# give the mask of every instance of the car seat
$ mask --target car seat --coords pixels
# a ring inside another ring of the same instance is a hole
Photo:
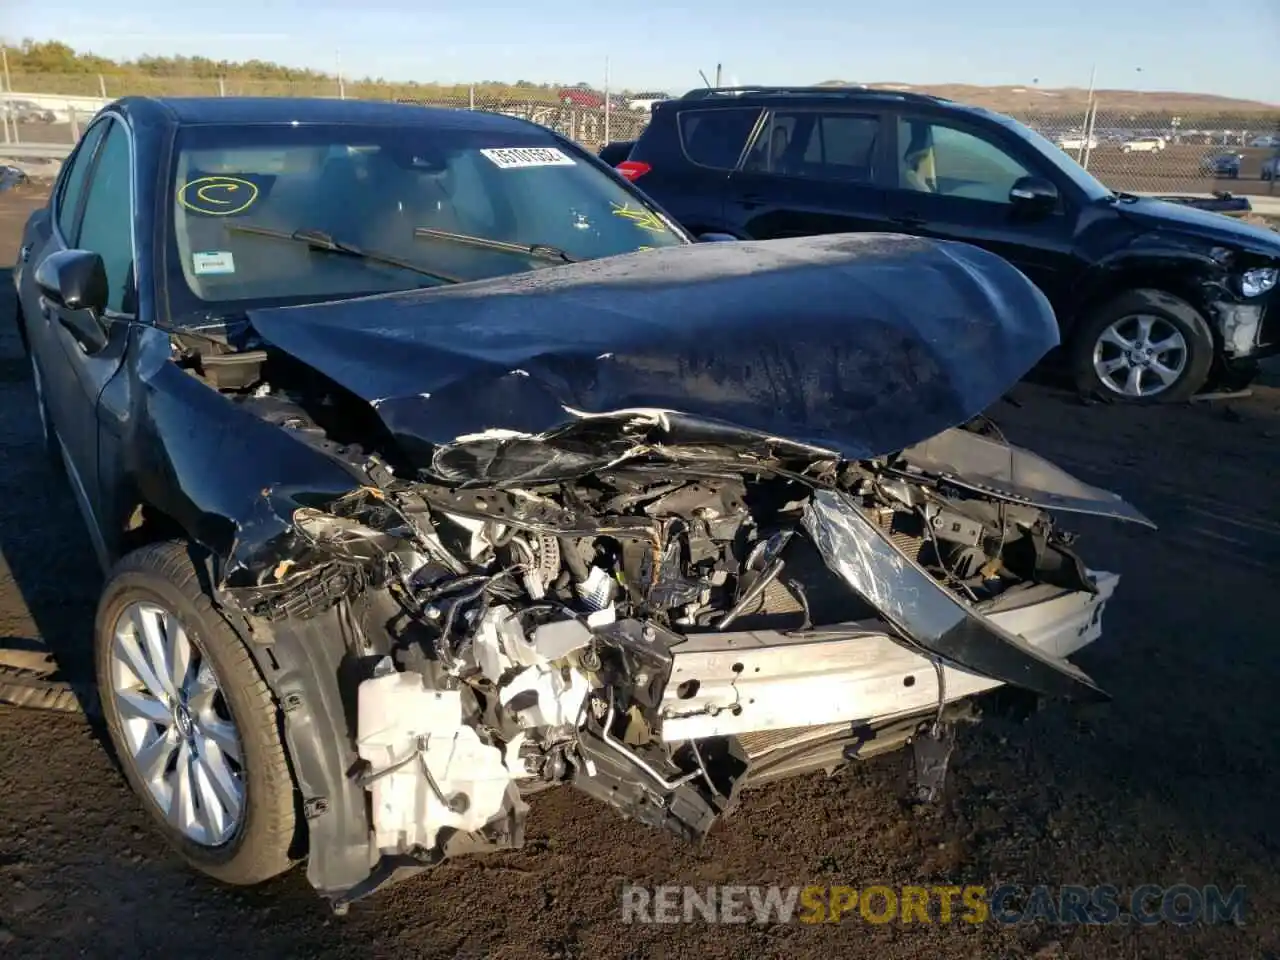
[[[901,172],[903,184],[912,190],[929,193],[937,193],[935,153],[933,149],[930,126],[925,123],[912,123],[910,127],[912,132],[909,143],[903,153]]]

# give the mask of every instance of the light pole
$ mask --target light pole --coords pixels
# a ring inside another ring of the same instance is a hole
[[[1086,110],[1082,127],[1083,133],[1081,145],[1077,152],[1077,162],[1087,169],[1088,159],[1088,145],[1093,107],[1096,76],[1096,61],[1091,67],[1090,76],[1086,100]]]
[[[0,61],[3,67],[4,87],[7,94],[4,100],[4,133],[5,143],[16,142],[18,138],[16,117],[13,118],[14,129],[13,142],[10,138],[9,122],[12,111],[12,87],[7,57],[7,46],[0,43]]]

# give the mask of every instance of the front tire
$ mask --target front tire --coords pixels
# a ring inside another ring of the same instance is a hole
[[[1098,396],[1115,401],[1134,404],[1172,403],[1186,401],[1204,385],[1213,363],[1215,350],[1212,335],[1203,316],[1187,301],[1161,290],[1137,289],[1119,295],[1091,312],[1072,338],[1069,355],[1072,375],[1077,389],[1084,396]]]
[[[289,869],[297,824],[294,787],[280,735],[277,706],[243,642],[216,610],[203,590],[185,543],[163,542],[143,547],[125,556],[111,572],[98,607],[95,628],[95,660],[99,693],[108,730],[127,781],[148,809],[167,841],[196,869],[228,884],[246,885],[262,882]]]

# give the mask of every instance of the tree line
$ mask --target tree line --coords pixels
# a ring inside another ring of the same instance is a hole
[[[144,55],[131,60],[119,61],[77,50],[62,42],[25,39],[18,45],[5,48],[13,89],[40,92],[93,95],[104,85],[112,97],[128,93],[158,92],[166,86],[196,85],[203,91],[214,92],[220,82],[227,93],[279,92],[294,88],[300,92],[331,93],[338,89],[339,78],[335,73],[287,66],[263,60],[232,61],[196,56],[166,56]],[[483,81],[472,84],[448,84],[390,81],[380,77],[342,78],[346,94],[356,97],[428,97],[493,99],[557,101],[564,88],[594,89],[590,83],[556,84],[519,80],[515,82]],[[625,97],[627,91],[614,91]]]

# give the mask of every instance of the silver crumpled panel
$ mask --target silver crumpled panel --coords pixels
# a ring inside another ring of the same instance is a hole
[[[818,490],[807,505],[802,523],[829,568],[839,575],[901,635],[902,642],[975,673],[1047,695],[1079,700],[1104,700],[1109,698],[1087,675],[1065,659],[1047,655],[966,606],[922,568],[901,552],[844,494],[828,490]]]

